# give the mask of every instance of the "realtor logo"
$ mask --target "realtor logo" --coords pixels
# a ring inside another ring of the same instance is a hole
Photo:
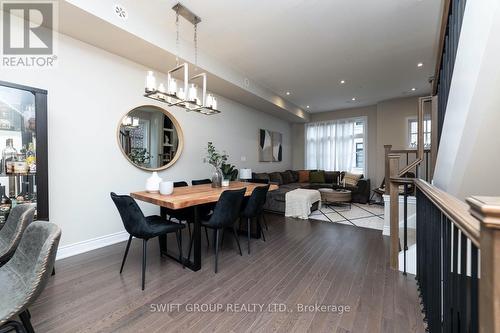
[[[1,1],[2,17],[2,66],[7,67],[53,67],[54,63],[57,58],[54,53],[55,49],[55,32],[57,22],[56,9],[57,4],[52,1],[21,1]]]

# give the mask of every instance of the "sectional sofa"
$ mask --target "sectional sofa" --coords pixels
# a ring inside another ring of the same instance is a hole
[[[279,185],[279,189],[269,192],[267,198],[264,208],[266,211],[284,214],[285,210],[285,197],[286,193],[292,190],[300,188],[310,189],[329,188],[336,188],[343,187],[337,183],[342,183],[346,172],[333,171],[307,170],[316,174],[323,174],[325,177],[299,179],[299,172],[303,174],[304,171],[287,170],[283,172],[261,173],[252,173],[252,181],[259,182],[265,182],[274,183]],[[356,184],[346,185],[345,188],[352,191],[352,202],[359,203],[368,203],[370,192],[370,179],[364,179],[362,175]]]

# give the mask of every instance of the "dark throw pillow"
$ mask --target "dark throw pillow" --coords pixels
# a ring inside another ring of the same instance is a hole
[[[286,172],[282,172],[281,175],[283,182],[283,184],[287,184],[295,182],[294,181],[293,176],[290,171],[284,171]]]
[[[269,182],[270,180],[269,175],[266,173],[256,173],[253,175],[253,179],[260,180],[268,181]]]
[[[286,171],[290,172],[293,178],[293,182],[299,182],[299,173],[296,171],[292,170],[288,170]]]
[[[283,184],[283,180],[280,172],[272,172],[274,173],[269,173],[269,178],[271,182],[276,183],[279,185],[281,185]]]
[[[325,183],[325,172],[323,171],[311,171],[309,175],[310,183]]]

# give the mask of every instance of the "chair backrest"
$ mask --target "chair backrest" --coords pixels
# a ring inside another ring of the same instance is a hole
[[[16,251],[12,257],[5,265],[0,268],[0,276],[6,285],[2,285],[2,292],[0,296],[0,301],[1,307],[8,307],[6,311],[0,311],[3,315],[0,319],[0,326],[8,320],[22,312],[33,303],[43,290],[47,282],[51,275],[55,260],[58,246],[61,235],[61,230],[56,224],[44,221],[33,221],[26,229],[23,235]]]
[[[209,179],[202,179],[198,180],[192,180],[192,185],[199,185],[206,184],[210,184],[213,182]]]
[[[11,211],[4,226],[0,231],[0,265],[8,261],[15,251],[19,243],[26,228],[33,220],[36,208],[36,204],[22,204],[14,207]]]
[[[252,193],[243,210],[242,215],[246,217],[254,217],[258,216],[261,212],[266,201],[266,197],[270,186],[269,184],[265,186],[259,186],[254,189]]]
[[[173,185],[174,188],[179,187],[184,187],[188,186],[188,183],[184,181],[177,181],[179,182],[174,182]]]
[[[127,195],[118,195],[111,191],[111,197],[115,204],[119,212],[122,219],[123,224],[127,232],[134,237],[141,238],[143,235],[142,229],[143,230],[148,227],[144,215],[142,211],[136,202],[133,198]]]
[[[269,180],[267,179],[252,179],[251,182],[253,183],[268,184],[269,184]]]
[[[215,207],[212,215],[210,219],[210,223],[214,225],[225,226],[231,226],[236,220],[239,216],[240,211],[246,188],[235,190],[225,190],[221,195]]]

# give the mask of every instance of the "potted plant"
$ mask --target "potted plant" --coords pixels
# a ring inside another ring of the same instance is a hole
[[[207,149],[207,155],[205,161],[211,165],[215,168],[212,178],[212,187],[221,187],[222,185],[223,174],[221,169],[224,163],[227,162],[228,155],[224,152],[222,153],[216,150],[216,149],[212,142],[208,142]]]
[[[221,169],[224,179],[231,180],[229,181],[234,181],[237,179],[238,173],[238,169],[233,165],[227,163],[223,163],[221,167]]]

